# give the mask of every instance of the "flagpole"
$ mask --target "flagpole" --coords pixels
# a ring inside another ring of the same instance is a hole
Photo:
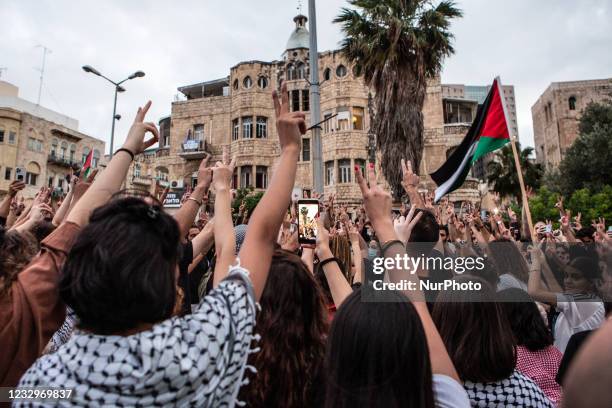
[[[501,100],[508,129],[510,136],[510,142],[513,154],[522,196],[523,205],[528,224],[530,235],[533,242],[535,242],[535,237],[536,237],[531,216],[528,199],[521,168],[519,157],[516,146],[516,136],[513,131],[509,121],[509,117],[503,93],[500,77],[497,75],[496,80],[498,88],[498,92]]]

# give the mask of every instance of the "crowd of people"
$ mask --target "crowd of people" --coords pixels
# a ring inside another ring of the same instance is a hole
[[[25,184],[15,181],[0,206],[0,387],[40,387],[72,390],[69,398],[58,400],[14,400],[15,406],[144,406],[355,407],[612,407],[612,320],[606,318],[612,285],[612,242],[602,218],[585,227],[560,205],[560,230],[553,230],[551,221],[537,222],[532,230],[526,219],[500,203],[490,214],[471,203],[456,208],[445,198],[439,203],[419,191],[420,177],[402,160],[403,186],[409,203],[394,211],[391,193],[377,182],[373,163],[365,171],[354,168],[363,199],[360,208],[347,209],[341,197],[320,197],[316,244],[300,244],[295,224],[299,215],[291,197],[303,133],[307,130],[303,112],[289,112],[286,86],[273,95],[280,152],[269,187],[254,210],[233,214],[231,185],[234,163],[228,151],[211,167],[206,157],[199,166],[197,186],[185,196],[180,209],[172,216],[163,209],[163,196],[120,190],[134,157],[159,140],[157,126],[144,120],[151,103],[139,109],[125,142],[101,173],[82,180],[72,176],[69,193],[57,203],[44,188],[27,205],[18,197]],[[417,283],[412,290],[389,290],[370,298],[374,259],[406,256],[452,259],[483,258],[485,267],[471,270],[421,267],[413,274],[396,265],[385,269],[384,281]],[[438,282],[477,283],[480,291],[421,290],[418,282]]]

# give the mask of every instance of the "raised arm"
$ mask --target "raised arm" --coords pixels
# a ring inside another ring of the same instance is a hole
[[[402,181],[402,185],[410,200],[410,203],[415,205],[419,208],[425,209],[425,204],[421,196],[418,191],[418,186],[420,182],[420,177],[413,172],[412,165],[411,161],[406,162],[403,158],[401,161],[403,179]]]
[[[133,159],[133,155],[139,154],[159,140],[159,133],[154,123],[144,121],[145,116],[151,105],[150,100],[143,108],[139,108],[134,121],[131,127],[123,147],[112,158],[107,167],[93,183],[66,217],[66,221],[82,226],[88,223],[89,218],[94,209],[102,205],[108,201],[113,194],[119,190],[127,174],[128,169]],[[144,141],[145,132],[150,132],[154,135],[151,139]]]
[[[208,196],[208,192],[212,179],[212,169],[207,167],[210,157],[211,156],[207,154],[200,164],[198,171],[198,183],[194,189],[174,216],[179,226],[181,239],[184,239],[193,223],[198,211]]]
[[[288,97],[286,85],[284,83],[281,90],[282,98],[282,103],[277,92],[273,93],[274,104],[276,113],[276,124],[281,150],[280,160],[267,190],[251,216],[245,241],[240,252],[240,258],[243,266],[249,270],[254,287],[256,298],[259,299],[264,289],[279,229],[283,220],[285,212],[290,202],[292,189],[294,185],[298,159],[300,151],[301,135],[306,133],[305,115],[301,112],[288,112]]]
[[[329,246],[329,232],[324,228],[323,221],[320,217],[317,220],[317,240],[316,253],[318,257],[330,289],[333,301],[336,307],[340,307],[343,302],[352,292],[351,286],[343,274]]]
[[[542,256],[540,248],[534,245],[534,247],[531,251],[531,263],[528,284],[528,293],[534,300],[556,306],[557,300],[557,294],[542,287],[541,278],[541,256]]]
[[[406,243],[413,227],[423,213],[419,213],[413,218],[416,207],[414,203],[407,217],[400,221],[401,225],[397,225],[397,229],[402,236],[396,234],[390,215],[392,202],[391,195],[377,185],[373,165],[369,166],[368,172],[369,188],[359,168],[355,169],[356,177],[363,195],[366,212],[381,243],[389,243],[398,239]],[[388,276],[391,282],[398,282],[406,280],[416,283],[415,290],[407,290],[403,293],[411,300],[421,320],[425,333],[429,350],[432,373],[447,375],[460,382],[459,377],[438,331],[429,313],[423,294],[419,288],[417,275],[401,269],[392,269],[387,271]],[[394,258],[398,255],[402,257],[407,253],[402,245],[391,245],[382,256],[389,258]]]
[[[57,211],[52,221],[53,225],[58,226],[60,225],[66,216],[71,205],[72,200],[74,195],[74,191],[76,184],[79,178],[73,175],[72,174],[70,181],[70,186],[68,192],[62,201],[61,205]]]
[[[214,233],[214,238],[216,257],[216,261],[214,273],[213,284],[215,287],[227,276],[230,266],[234,261],[236,257],[235,248],[236,243],[231,212],[231,197],[230,192],[232,175],[235,164],[235,158],[230,163],[226,163],[217,162],[215,167],[212,169],[213,175],[212,185],[215,191],[215,199],[214,208],[215,212]],[[228,160],[226,156],[224,159]]]
[[[19,191],[25,189],[25,183],[22,181],[18,181],[16,180],[11,182],[9,186],[8,193],[0,204],[0,217],[7,220],[10,212],[11,203]]]

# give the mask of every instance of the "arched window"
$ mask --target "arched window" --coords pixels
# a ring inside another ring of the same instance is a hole
[[[235,79],[233,83],[233,88],[234,90],[238,90],[239,86],[239,82],[238,79]]]
[[[339,65],[336,70],[336,74],[338,77],[342,77],[346,76],[347,72],[347,68],[343,65]]]
[[[301,62],[300,61],[297,65],[296,70],[296,78],[294,79],[303,79],[305,76],[305,64]]]
[[[67,158],[68,144],[66,141],[62,141],[60,145],[60,151],[59,156],[62,160],[63,159]]]
[[[266,77],[262,76],[261,75],[258,79],[258,86],[262,89],[263,89],[267,88],[268,84],[268,81]]]
[[[75,144],[71,144],[70,147],[70,160],[71,162],[75,161],[76,150],[76,146]]]
[[[100,157],[100,151],[96,149],[95,148],[93,153],[92,160],[92,167],[96,168],[98,166]]]
[[[338,172],[339,170],[338,179],[338,183],[350,183],[351,181],[351,160],[349,159],[342,159],[338,160]]]
[[[167,182],[169,178],[169,172],[167,168],[161,166],[156,168],[156,179],[163,182]]]
[[[25,183],[29,185],[35,186],[37,183],[37,178],[40,173],[40,166],[35,162],[31,162],[27,165],[26,170],[26,174]]]
[[[324,80],[330,80],[331,78],[331,70],[330,68],[326,68],[323,73]]]
[[[288,64],[286,70],[286,79],[288,80],[292,80],[296,79],[296,73],[295,66],[292,64]]]
[[[243,81],[243,85],[246,89],[250,89],[251,88],[253,84],[252,80],[250,76],[246,76]]]
[[[58,140],[54,138],[52,141],[51,147],[50,154],[52,157],[55,157],[57,153]]]
[[[140,178],[141,174],[141,169],[140,164],[136,163],[135,163],[134,167],[134,171],[133,174],[134,178]]]
[[[354,65],[352,70],[353,74],[354,77],[358,77],[361,76],[362,71],[361,66],[357,65]]]
[[[572,96],[568,99],[569,109],[570,110],[575,110],[576,108],[576,97]]]
[[[82,163],[85,163],[86,160],[88,155],[89,155],[90,149],[88,147],[84,147],[83,149],[82,158]]]

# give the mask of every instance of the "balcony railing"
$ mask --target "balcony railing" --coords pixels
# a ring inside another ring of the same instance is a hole
[[[152,180],[151,176],[133,176],[132,181],[133,184],[145,185],[146,186],[151,185]]]
[[[75,166],[81,166],[80,162],[73,159],[58,156],[54,154],[50,154],[49,153],[47,162],[61,166],[67,167],[69,168]]]
[[[189,160],[196,159],[200,159],[204,158],[207,152],[209,152],[209,147],[207,142],[203,140],[187,140],[182,143],[181,148],[181,152],[178,154],[183,158]]]

